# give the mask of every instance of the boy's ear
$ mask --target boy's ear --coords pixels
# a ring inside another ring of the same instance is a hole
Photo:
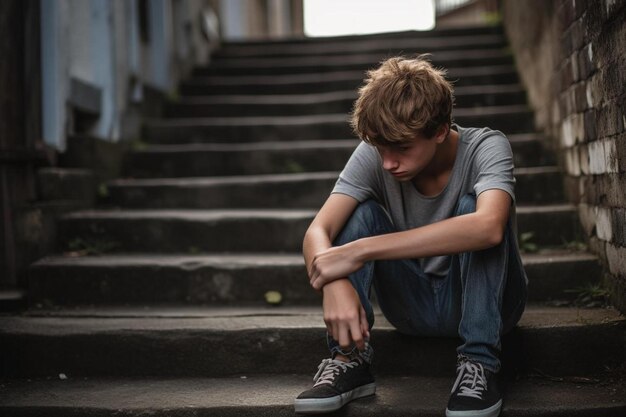
[[[449,131],[449,127],[445,124],[442,124],[438,129],[434,138],[437,143],[440,144],[445,140],[448,135]]]

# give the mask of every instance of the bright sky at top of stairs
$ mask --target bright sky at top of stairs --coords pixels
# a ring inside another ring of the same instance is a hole
[[[331,36],[411,30],[428,30],[434,28],[434,12],[432,0],[328,0],[304,0],[304,8],[305,32],[307,36]]]

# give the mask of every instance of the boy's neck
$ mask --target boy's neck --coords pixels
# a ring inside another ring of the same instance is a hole
[[[459,133],[457,131],[450,129],[448,136],[438,147],[430,164],[412,180],[418,191],[427,196],[437,195],[444,189],[448,182],[455,162],[458,146]]]

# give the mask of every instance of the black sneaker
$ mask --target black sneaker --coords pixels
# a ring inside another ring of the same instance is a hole
[[[374,379],[369,369],[369,364],[358,356],[348,362],[332,359],[326,359],[322,361],[314,378],[315,383],[312,388],[301,393],[295,400],[295,412],[306,414],[333,412],[352,400],[374,394],[376,389]]]
[[[464,357],[461,357],[457,366],[457,377],[453,387],[446,411],[446,417],[497,417],[501,411],[502,401],[500,393],[497,384],[497,375],[483,368],[482,364],[476,362]]]

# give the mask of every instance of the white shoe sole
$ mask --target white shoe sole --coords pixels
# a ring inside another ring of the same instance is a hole
[[[502,400],[499,400],[496,404],[486,409],[478,410],[453,411],[446,409],[446,417],[497,417],[500,413],[502,404]]]
[[[325,398],[299,399],[295,399],[295,412],[302,414],[311,414],[332,412],[339,409],[349,402],[353,400],[375,394],[376,388],[375,382],[370,384],[364,385],[342,394],[333,397]]]

